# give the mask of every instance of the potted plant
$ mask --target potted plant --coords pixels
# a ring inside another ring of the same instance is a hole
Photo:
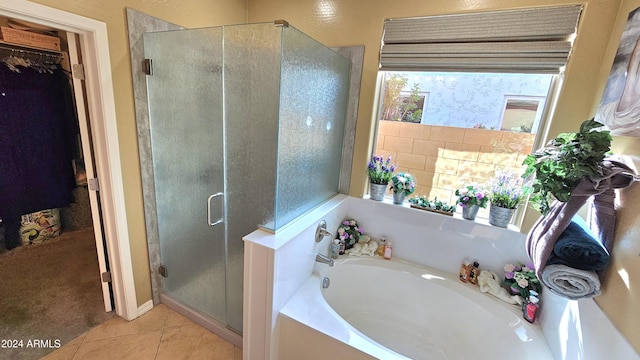
[[[534,207],[545,216],[550,209],[550,203],[555,199],[562,202],[568,202],[572,190],[581,178],[598,174],[600,164],[610,150],[612,138],[609,131],[597,131],[603,125],[591,119],[583,122],[577,133],[563,133],[551,141],[543,148],[526,157],[523,163],[527,167],[523,175],[524,178],[532,177],[532,196],[530,200]]]
[[[425,195],[420,197],[416,197],[409,199],[410,204],[411,207],[423,210],[437,213],[445,215],[452,216],[455,209],[455,205],[449,205],[435,197],[434,200],[429,200]]]
[[[535,267],[531,264],[525,264],[517,262],[516,265],[511,264],[507,264],[504,266],[505,276],[503,284],[511,294],[520,296],[524,299],[528,298],[531,291],[535,291],[536,293],[540,294],[542,290],[542,286],[540,281],[535,274]]]
[[[416,186],[414,177],[410,173],[399,172],[391,177],[391,183],[390,187],[394,194],[394,204],[402,204],[406,195],[412,194],[415,190],[415,186]]]
[[[391,158],[390,156],[385,159],[381,156],[373,155],[371,160],[368,165],[367,172],[370,182],[370,196],[372,200],[382,201],[386,190],[386,188],[392,177],[395,167],[394,165],[391,165]]]
[[[343,221],[339,226],[337,232],[337,237],[339,241],[344,242],[345,246],[345,249],[349,249],[353,247],[360,239],[364,232],[355,219],[349,219]]]
[[[464,219],[474,220],[480,207],[482,208],[486,208],[489,198],[489,192],[484,186],[474,183],[465,186],[455,191],[455,195],[458,196],[457,205],[462,206],[462,214]]]
[[[513,172],[506,169],[498,169],[494,177],[491,181],[491,185],[489,223],[495,226],[502,227],[507,227],[515,210],[525,198],[529,194],[530,188],[524,185],[522,178],[516,176]]]

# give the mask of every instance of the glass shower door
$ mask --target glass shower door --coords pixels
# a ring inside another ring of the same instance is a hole
[[[163,294],[226,325],[225,281],[226,253],[224,212],[225,204],[224,171],[224,142],[222,80],[222,27],[144,34],[145,58],[151,59],[152,74],[147,76],[151,141],[161,262],[166,272],[163,281]]]

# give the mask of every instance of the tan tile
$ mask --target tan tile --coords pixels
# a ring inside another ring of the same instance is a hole
[[[84,340],[85,339],[88,332],[85,332],[85,333],[70,341],[66,344],[63,344],[63,346],[71,345],[72,346],[79,346]]]
[[[109,360],[117,359],[120,360],[151,360],[155,359],[162,334],[162,330],[156,330],[152,331],[148,331],[132,334],[91,341],[85,340],[79,347],[74,359]]]
[[[48,354],[41,359],[52,360],[57,360],[72,359],[78,348],[82,343],[87,333],[85,333],[72,340],[66,343],[60,345],[63,345],[58,349]]]
[[[239,347],[234,347],[234,360],[242,360],[243,358],[243,353],[242,349],[238,348]]]
[[[192,325],[196,324],[193,321],[178,313],[170,310],[167,315],[165,326],[165,328],[188,325]]]
[[[194,359],[213,360],[233,360],[235,351],[233,345],[198,325],[186,325],[184,326],[165,329],[160,344],[156,358],[158,360],[176,360],[181,359],[190,360]]]
[[[41,360],[72,360],[79,346],[79,344],[74,345],[65,345],[41,358]]]
[[[90,330],[83,341],[90,341],[118,336],[121,335],[134,334],[146,331],[156,330],[160,330],[164,327],[168,312],[170,311],[165,305],[159,305],[138,318],[130,322],[120,317],[115,317]]]

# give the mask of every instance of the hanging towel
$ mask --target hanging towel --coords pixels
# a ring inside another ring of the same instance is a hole
[[[555,244],[553,250],[547,262],[547,266],[553,264],[561,264],[569,266],[576,269],[592,271],[601,270],[605,268],[609,262],[609,253],[603,244],[593,236],[585,221],[579,215],[574,216]]]
[[[635,172],[621,161],[612,157],[608,157],[601,163],[601,172],[594,176],[582,178],[572,191],[570,199],[566,202],[555,201],[552,205],[548,214],[537,221],[527,235],[526,244],[526,250],[536,269],[536,275],[548,288],[552,284],[544,280],[552,279],[549,275],[543,276],[545,268],[551,256],[558,239],[567,227],[577,212],[593,196],[588,222],[589,226],[606,249],[610,252],[615,232],[615,211],[614,204],[615,194],[614,190],[630,186],[634,182],[633,177],[627,175]],[[595,296],[595,292],[587,292],[583,297]],[[563,273],[563,280],[568,281],[567,277],[571,273]],[[583,278],[574,278],[576,282],[583,281]],[[559,288],[557,293],[562,294],[564,288]],[[596,274],[602,276],[604,268]],[[575,296],[568,292],[566,296]]]

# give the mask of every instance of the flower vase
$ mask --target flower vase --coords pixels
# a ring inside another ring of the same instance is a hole
[[[386,193],[387,184],[380,184],[370,183],[370,197],[372,200],[381,201],[384,199],[385,191]]]
[[[394,192],[393,195],[393,203],[398,205],[402,205],[405,199],[405,193],[402,191],[398,191],[400,192]]]
[[[464,219],[471,220],[475,220],[476,217],[479,210],[479,206],[474,204],[475,205],[467,205],[463,207],[462,208],[462,216]]]
[[[510,222],[514,212],[515,212],[515,209],[510,209],[497,206],[492,204],[490,207],[489,218],[489,224],[499,227],[506,228]]]

